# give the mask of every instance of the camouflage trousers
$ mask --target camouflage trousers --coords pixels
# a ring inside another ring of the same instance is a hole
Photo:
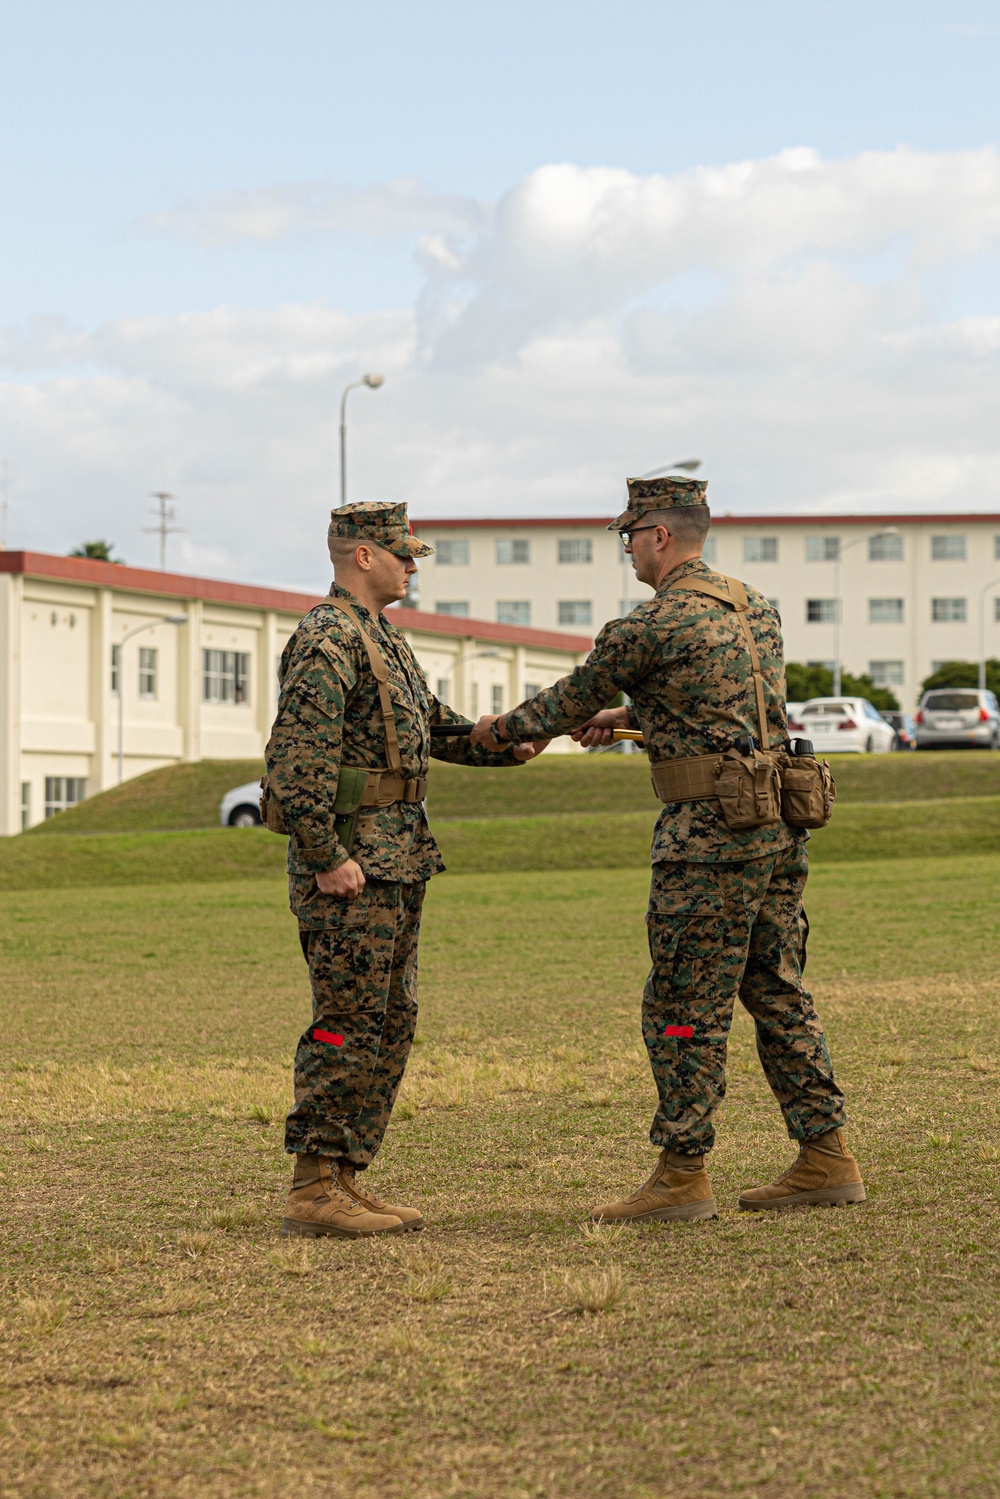
[[[325,925],[310,930],[300,925],[300,938],[309,968],[314,1020],[298,1042],[294,1067],[295,1103],[286,1121],[285,1148],[289,1153],[315,1153],[344,1158],[360,1170],[367,1167],[381,1146],[412,1044],[417,1014],[417,951],[424,882],[401,884],[370,880],[356,900],[322,899]]]
[[[744,863],[659,863],[653,867],[647,922],[652,967],[645,987],[642,1010],[643,1034],[660,1098],[649,1138],[656,1145],[687,1153],[706,1153],[715,1141],[713,1116],[726,1091],[725,1068],[728,1035],[737,996],[754,1019],[758,1055],[793,1140],[804,1141],[845,1123],[844,1100],[834,1081],[831,1059],[820,1022],[802,979],[807,925],[801,903],[808,870],[806,850],[801,845]]]

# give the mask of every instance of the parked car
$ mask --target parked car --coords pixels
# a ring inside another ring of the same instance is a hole
[[[259,809],[260,787],[258,782],[254,781],[235,788],[226,793],[220,804],[220,822],[222,826],[243,827],[255,826],[262,822]]]
[[[789,723],[789,733],[811,739],[817,753],[887,753],[892,751],[896,733],[867,699],[854,697],[812,699],[803,704]]]
[[[922,749],[937,747],[977,747],[993,749],[1000,748],[1000,709],[994,692],[963,688],[932,689],[922,695],[916,716],[917,748]]]
[[[786,717],[790,722],[804,704],[801,702],[786,702]]]
[[[917,747],[916,736],[916,726],[913,719],[908,714],[894,711],[884,711],[881,716],[894,729],[896,738],[893,748],[900,751],[915,751]]]

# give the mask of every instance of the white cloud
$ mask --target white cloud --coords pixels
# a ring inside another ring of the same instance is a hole
[[[131,318],[86,331],[50,317],[0,335],[0,362],[13,376],[0,390],[0,420],[12,465],[12,540],[61,551],[88,535],[108,534],[132,561],[152,560],[154,540],[143,536],[148,489],[171,488],[189,536],[175,555],[244,578],[323,583],[323,517],[337,498],[337,405],[343,385],[368,368],[386,374],[385,388],[350,397],[351,495],[406,498],[419,513],[607,513],[617,508],[624,475],[699,453],[718,511],[1000,509],[1000,307],[951,316],[939,288],[968,261],[988,266],[1000,239],[1000,155],[992,149],[957,153],[885,152],[828,163],[809,150],[668,177],[555,164],[531,173],[494,206],[448,217],[439,198],[374,189],[332,213],[325,227],[420,234],[424,289],[415,308],[352,316],[329,306],[227,307],[170,318]],[[287,233],[310,217],[301,204],[283,228],[264,214],[255,233]]]
[[[486,211],[482,204],[465,196],[440,194],[413,178],[401,178],[360,190],[325,182],[272,186],[249,190],[214,193],[184,200],[170,209],[143,216],[135,226],[146,233],[175,235],[211,245],[233,244],[242,241],[273,241],[301,234],[349,232],[388,237],[406,237],[426,233],[453,234],[474,231],[482,225]]]

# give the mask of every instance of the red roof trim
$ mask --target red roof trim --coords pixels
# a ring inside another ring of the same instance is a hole
[[[712,515],[712,527],[736,526],[831,525],[955,524],[1000,524],[1000,513],[980,513],[942,514],[825,515]],[[553,529],[582,526],[606,528],[614,517],[587,517],[515,518],[474,519],[462,518],[427,520],[413,518],[414,532],[426,532],[432,529],[455,529],[495,528],[518,529],[543,527]]]
[[[320,596],[135,568],[93,560],[20,551],[0,551],[0,572],[85,585],[112,588],[119,592],[130,592],[237,605],[303,616],[320,601]],[[587,637],[428,613],[393,605],[389,618],[400,628],[467,639],[486,640],[580,653],[590,652],[593,640]]]

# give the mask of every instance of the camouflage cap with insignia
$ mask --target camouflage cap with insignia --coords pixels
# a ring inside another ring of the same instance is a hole
[[[633,478],[627,479],[629,501],[628,508],[611,523],[608,530],[621,532],[635,527],[644,515],[654,512],[689,506],[706,505],[707,481],[685,477],[665,476],[651,479]]]
[[[381,501],[349,504],[331,511],[328,538],[340,537],[354,540],[373,542],[401,558],[415,558],[433,555],[435,549],[414,537],[407,516],[406,503]]]

